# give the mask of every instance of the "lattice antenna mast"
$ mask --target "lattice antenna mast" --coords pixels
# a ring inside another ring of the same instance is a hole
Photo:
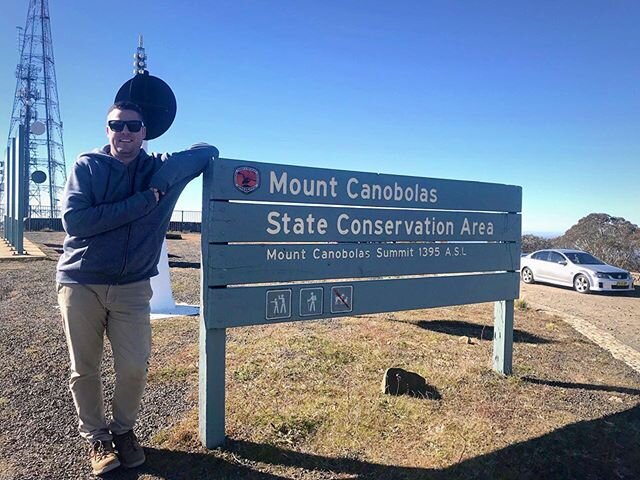
[[[30,0],[25,30],[19,33],[19,42],[20,60],[16,70],[17,82],[10,126],[9,137],[15,136],[19,124],[23,124],[29,131],[27,142],[29,189],[25,188],[30,212],[35,216],[58,216],[60,197],[66,181],[66,169],[63,142],[63,127],[60,114],[51,31],[48,0]],[[32,180],[32,176],[40,180],[45,180],[38,184]],[[46,179],[41,173],[33,176],[35,171],[44,172]]]

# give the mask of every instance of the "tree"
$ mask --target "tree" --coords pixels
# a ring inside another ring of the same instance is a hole
[[[553,240],[553,246],[560,248],[575,248],[589,252],[606,262],[632,271],[640,271],[640,227],[620,217],[615,217],[602,213],[593,213],[581,219],[562,236]]]
[[[553,246],[551,240],[545,238],[530,234],[526,234],[522,236],[522,253],[530,253],[538,250],[550,248]]]

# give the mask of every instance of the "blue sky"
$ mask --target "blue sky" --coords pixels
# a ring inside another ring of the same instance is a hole
[[[171,84],[179,103],[175,123],[165,135],[151,143],[151,151],[176,151],[200,140],[216,145],[224,157],[296,165],[514,184],[523,186],[523,231],[562,232],[591,212],[610,213],[640,225],[640,1],[352,1],[202,1],[68,2],[49,0],[67,166],[80,153],[105,143],[104,116],[119,86],[132,76],[132,58],[140,32],[144,36],[150,72]],[[0,119],[0,136],[8,133],[18,57],[15,26],[25,26],[28,1],[13,1],[4,6],[0,22]],[[179,209],[200,210],[200,180],[191,183],[178,204]]]

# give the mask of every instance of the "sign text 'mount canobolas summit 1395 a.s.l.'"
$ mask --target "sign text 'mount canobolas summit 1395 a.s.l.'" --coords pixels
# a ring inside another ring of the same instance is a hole
[[[200,379],[200,426],[203,443],[210,448],[224,441],[224,373],[225,329],[231,327],[496,301],[493,368],[502,373],[511,373],[513,302],[518,297],[522,190],[520,186],[366,173],[219,159],[205,173],[203,192],[202,256],[203,265]]]

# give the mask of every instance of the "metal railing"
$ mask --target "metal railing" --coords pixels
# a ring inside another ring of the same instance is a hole
[[[59,209],[54,208],[47,206],[39,206],[29,205],[27,213],[28,218],[61,218],[61,213]]]
[[[196,211],[174,210],[170,221],[169,228],[170,231],[186,232],[201,232],[201,217],[202,219],[201,211]]]
[[[62,231],[61,212],[48,206],[35,206],[31,205],[28,209],[28,213],[25,219],[25,230],[30,231],[50,230],[57,231]],[[168,230],[175,231],[201,232],[201,211],[173,210]]]

